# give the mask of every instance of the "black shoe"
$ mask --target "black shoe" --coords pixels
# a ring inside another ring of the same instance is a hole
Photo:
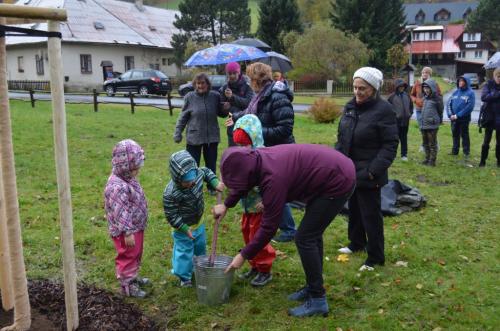
[[[256,276],[257,276],[258,272],[257,269],[253,269],[253,268],[248,271],[244,273],[238,275],[238,279],[239,278],[243,280],[247,280],[252,278]]]
[[[259,272],[257,275],[250,283],[253,286],[259,287],[264,286],[272,280],[272,275],[270,272],[268,273]]]
[[[447,154],[450,155],[454,156],[458,155],[458,152],[455,152],[453,151]]]
[[[486,163],[485,165],[485,161],[480,161],[479,165],[477,166],[481,167],[485,167]]]

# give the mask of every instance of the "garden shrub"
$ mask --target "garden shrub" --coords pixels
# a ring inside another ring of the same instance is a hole
[[[342,107],[336,104],[334,100],[330,98],[326,98],[322,97],[315,100],[311,106],[308,111],[309,115],[313,118],[315,122],[322,123],[333,123],[336,119],[340,117],[342,113]]]

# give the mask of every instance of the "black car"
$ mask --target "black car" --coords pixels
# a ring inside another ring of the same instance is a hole
[[[226,76],[224,75],[208,75],[208,77],[212,85],[212,90],[218,91],[226,82]],[[188,83],[181,85],[178,90],[179,94],[183,97],[184,96],[189,92],[194,90],[192,83],[193,82],[188,82]]]
[[[114,96],[116,92],[135,92],[141,95],[156,94],[165,96],[171,91],[172,87],[168,77],[160,71],[151,69],[132,69],[115,78],[108,80],[103,83],[103,88],[108,96]]]

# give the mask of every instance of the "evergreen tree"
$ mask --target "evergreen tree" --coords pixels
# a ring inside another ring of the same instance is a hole
[[[271,46],[273,50],[280,53],[284,52],[283,38],[288,32],[295,31],[302,32],[303,28],[300,17],[300,13],[295,0],[262,0],[259,4],[259,9],[260,19],[257,34],[260,38]]]
[[[330,15],[332,23],[336,28],[349,33],[353,33],[372,50],[370,65],[383,69],[387,66],[386,59],[387,50],[393,45],[402,41],[404,33],[405,18],[403,4],[402,0],[337,0],[331,3],[333,11]]]
[[[250,11],[248,7],[248,0],[206,0],[202,1],[196,0],[183,0],[179,5],[180,16],[176,14],[175,19],[174,26],[181,30],[188,37],[194,40],[195,42],[208,41],[215,45],[222,43],[229,39],[234,39],[248,34],[250,29]]]
[[[500,0],[480,0],[478,7],[471,13],[467,20],[466,29],[470,32],[481,32],[488,40],[496,42],[497,50],[500,50],[500,20],[499,16]]]

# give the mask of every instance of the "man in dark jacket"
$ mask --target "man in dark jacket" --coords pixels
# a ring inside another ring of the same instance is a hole
[[[221,100],[224,104],[224,110],[228,111],[231,116],[241,117],[240,112],[243,112],[248,106],[254,94],[254,93],[241,73],[240,65],[236,62],[231,62],[226,65],[225,69],[228,80],[219,90],[221,96]],[[233,128],[234,124],[230,126],[227,126],[228,146],[235,146],[232,135]]]
[[[482,89],[481,98],[483,102],[483,107],[485,107],[485,115],[486,119],[483,124],[485,129],[485,134],[482,146],[481,155],[481,159],[479,164],[480,168],[485,166],[488,155],[490,142],[494,131],[496,132],[496,151],[497,167],[500,167],[500,67],[494,70],[493,75],[493,79],[489,80]]]
[[[349,201],[349,217],[348,234],[350,242],[348,246],[340,249],[341,253],[349,254],[358,251],[367,251],[368,257],[360,269],[371,271],[376,264],[382,265],[385,263],[384,246],[383,219],[381,211],[381,189],[388,181],[388,169],[396,156],[398,143],[398,133],[395,113],[391,104],[381,98],[378,92],[383,82],[383,75],[377,68],[364,67],[357,70],[353,77],[354,98],[346,104],[338,129],[338,140],[335,148],[352,159],[356,169],[356,188]]]
[[[470,151],[469,126],[471,119],[471,114],[475,105],[475,95],[470,86],[470,79],[461,75],[457,80],[457,88],[449,99],[447,106],[447,114],[451,122],[451,127],[453,139],[453,146],[450,155],[458,155],[460,146],[460,138],[462,138],[463,155],[468,158]]]
[[[388,98],[388,102],[392,104],[396,115],[398,129],[398,133],[401,146],[401,158],[404,162],[408,160],[407,156],[407,152],[408,148],[407,139],[409,124],[410,119],[413,113],[413,104],[410,97],[406,91],[408,86],[404,80],[400,79],[395,79],[395,92],[391,94]]]

